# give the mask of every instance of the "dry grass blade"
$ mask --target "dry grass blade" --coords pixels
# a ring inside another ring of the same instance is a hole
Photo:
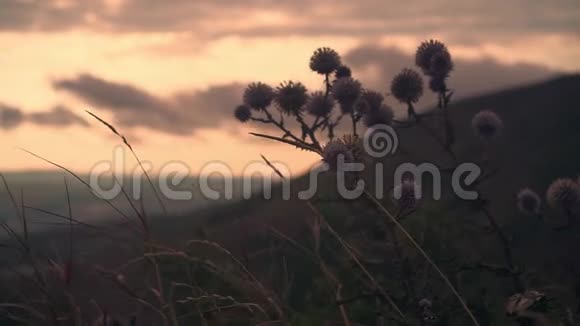
[[[378,282],[360,261],[356,256],[356,255],[351,248],[333,228],[326,222],[324,222],[324,226],[326,226],[326,228],[335,238],[338,241],[349,256],[357,265],[366,276],[381,294],[384,298],[391,306],[399,316],[402,320],[400,321],[404,322],[406,318],[405,314],[402,311],[387,292],[382,288]],[[318,210],[311,202],[307,202],[308,205],[313,212],[318,215],[321,220],[324,221],[326,220],[324,218]]]
[[[367,198],[374,204],[378,207],[380,211],[384,213],[390,220],[390,222],[394,223],[397,227],[413,245],[417,249],[427,262],[431,265],[444,281],[449,288],[456,297],[464,310],[468,315],[472,321],[474,325],[479,326],[479,323],[468,307],[466,303],[448,278],[432,259],[414,239],[399,222],[372,194],[365,190],[364,193]]]
[[[264,155],[260,154],[261,157],[270,168],[279,176],[283,179],[285,180],[286,179],[282,173],[267,159]]]
[[[29,249],[28,242],[28,230],[26,218],[23,214],[21,209],[19,209],[18,205],[5,177],[1,172],[0,177],[4,184],[6,190],[8,194],[12,205],[17,215],[20,219],[22,224],[23,230],[23,238],[19,237],[16,232],[6,225],[5,230],[18,240],[26,251],[30,250]],[[8,232],[10,230],[12,232]]]
[[[79,176],[70,170],[65,167],[47,159],[39,155],[25,149],[19,148],[21,150],[54,166],[68,173],[80,182],[96,196],[107,203],[114,210],[122,217],[130,221],[130,218],[125,214],[118,208],[109,200],[103,198],[85,181]]]
[[[86,111],[87,113],[109,128],[114,134],[121,138],[124,144],[128,147],[147,179],[153,191],[155,197],[163,211],[164,215],[167,216],[167,210],[150,177],[139,158],[136,154],[132,147],[124,136],[119,133],[111,124],[105,121],[96,115],[87,110]]]

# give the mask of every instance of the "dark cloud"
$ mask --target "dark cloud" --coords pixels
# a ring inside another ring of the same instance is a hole
[[[0,129],[12,129],[18,127],[23,123],[28,122],[37,125],[49,127],[65,127],[75,125],[79,125],[84,127],[88,127],[88,123],[83,119],[64,106],[56,106],[49,111],[28,113],[24,112],[19,108],[6,105],[0,103]]]
[[[0,104],[0,128],[5,129],[12,129],[20,125],[24,118],[22,113],[20,109],[2,104]]]
[[[188,135],[200,128],[211,128],[219,126],[225,120],[231,118],[233,109],[241,97],[243,86],[238,84],[231,84],[211,87],[207,90],[188,92],[183,92],[169,98],[158,97],[129,84],[109,81],[87,74],[81,74],[78,78],[58,80],[53,83],[55,89],[68,91],[92,105],[100,109],[108,110],[114,114],[115,124],[124,127],[143,127],[178,135]]]
[[[455,67],[449,80],[449,87],[455,89],[454,98],[461,98],[499,90],[523,84],[546,79],[554,76],[558,73],[542,66],[527,64],[521,64],[509,65],[500,63],[490,58],[475,60],[454,60]],[[360,78],[367,86],[388,93],[390,83],[393,77],[404,68],[418,69],[414,64],[414,57],[406,54],[397,49],[388,47],[378,47],[370,45],[357,48],[346,54],[343,59],[353,70],[355,77]],[[435,97],[426,92],[426,94],[420,103],[423,107],[430,106],[434,101]],[[429,81],[425,78],[425,84]]]
[[[580,8],[576,0],[537,0],[491,1],[487,0],[469,1],[443,0],[430,1],[416,0],[401,1],[369,0],[350,1],[342,0],[228,0],[174,0],[170,2],[155,0],[124,0],[119,10],[111,11],[102,1],[86,0],[73,1],[69,6],[57,6],[54,0],[33,1],[5,0],[0,2],[0,30],[54,30],[80,27],[113,31],[167,31],[194,32],[199,37],[217,37],[229,35],[301,35],[314,36],[318,35],[373,36],[400,33],[431,35],[443,33],[456,35],[469,33],[472,40],[481,37],[520,37],[529,33],[564,33],[576,36],[580,28]],[[268,12],[282,12],[291,18],[287,26],[275,27],[267,23],[251,26],[227,23],[248,20],[255,11]]]
[[[89,125],[86,120],[77,115],[71,111],[67,108],[59,105],[46,112],[39,112],[31,113],[26,116],[26,119],[31,122],[38,125],[56,127],[64,127],[74,125],[79,125],[84,127],[88,127]]]

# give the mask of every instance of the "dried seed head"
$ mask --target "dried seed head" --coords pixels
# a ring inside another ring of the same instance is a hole
[[[334,106],[334,100],[330,96],[326,96],[322,92],[319,91],[312,93],[307,102],[305,108],[308,113],[316,117],[323,117],[329,114],[332,110]]]
[[[248,85],[245,91],[243,96],[243,100],[244,104],[256,110],[265,109],[270,105],[273,99],[275,94],[273,89],[268,85],[260,82],[256,82]]]
[[[501,133],[503,127],[503,123],[501,119],[498,115],[493,112],[488,110],[483,110],[485,111],[481,111],[474,116],[472,120],[472,127],[476,135],[480,137],[483,141],[490,141],[497,138]]]
[[[391,92],[394,96],[398,100],[403,103],[413,103],[417,102],[423,93],[423,81],[420,75],[415,71],[411,69],[405,68],[397,75],[393,79],[391,83]]]
[[[528,188],[526,188],[519,191],[517,195],[517,207],[519,211],[525,215],[532,216],[536,216],[540,213],[541,203],[541,199],[539,195],[535,192]]]
[[[282,112],[288,115],[296,115],[302,111],[304,106],[308,99],[307,89],[304,85],[299,82],[295,83],[291,81],[289,81],[280,84],[277,88],[276,93],[274,100]]]
[[[332,169],[337,169],[339,159],[341,159],[345,162],[352,162],[353,158],[352,154],[349,148],[342,139],[338,138],[330,141],[326,144],[323,149],[322,154],[323,161],[329,164]]]
[[[370,90],[364,90],[361,95],[361,98],[367,102],[370,110],[376,110],[380,109],[382,104],[384,100],[384,96],[380,93],[376,91]]]
[[[433,58],[436,54],[443,53],[449,53],[448,49],[442,42],[435,40],[428,40],[421,43],[416,52],[415,58],[415,62],[418,67],[420,67],[424,74],[429,75],[431,74],[431,66]]]
[[[251,110],[249,106],[245,105],[240,105],[238,106],[237,106],[234,112],[234,115],[236,119],[243,123],[248,121],[251,117]]]
[[[429,75],[435,78],[444,79],[448,77],[453,68],[453,63],[450,55],[448,51],[443,51],[437,53],[432,56],[429,69]]]
[[[338,67],[335,72],[335,78],[337,79],[347,77],[351,77],[352,75],[351,69],[348,66],[342,65]]]
[[[349,77],[346,77],[335,80],[332,87],[332,92],[333,96],[340,105],[344,112],[349,112],[352,110],[353,106],[361,94],[362,88],[360,82],[356,80]]]
[[[546,195],[546,199],[549,205],[554,208],[558,208],[566,210],[572,209],[580,200],[580,188],[579,184],[575,182],[575,180],[567,178],[562,178],[554,181],[548,188]]]
[[[333,72],[340,67],[341,63],[340,57],[336,51],[327,47],[323,47],[316,50],[312,56],[310,60],[310,69],[320,74],[324,75],[329,74]]]

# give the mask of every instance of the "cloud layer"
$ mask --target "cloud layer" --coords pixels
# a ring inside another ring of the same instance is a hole
[[[419,0],[398,1],[372,0],[347,1],[343,0],[320,0],[316,1],[296,0],[172,0],[170,4],[164,1],[152,0],[134,0],[112,1],[82,0],[72,1],[54,0],[36,1],[6,0],[0,2],[0,30],[38,30],[51,31],[83,27],[100,30],[141,32],[152,31],[171,31],[190,32],[207,37],[217,37],[229,35],[261,36],[268,35],[325,35],[372,36],[397,33],[432,34],[441,33],[461,35],[466,42],[484,36],[520,36],[531,33],[550,33],[577,34],[580,24],[580,9],[576,0],[518,0],[510,1],[488,0],[466,1],[444,0],[425,1]]]
[[[27,113],[16,107],[0,103],[0,129],[3,129],[7,130],[15,128],[26,122],[41,126],[50,127],[64,127],[76,125],[84,127],[88,127],[87,121],[74,113],[69,109],[60,105],[54,107],[48,111]]]
[[[170,98],[164,98],[151,94],[144,90],[129,84],[105,80],[89,74],[81,74],[75,78],[58,80],[54,82],[53,87],[58,90],[68,91],[98,109],[107,110],[113,113],[116,125],[124,127],[142,127],[176,135],[189,135],[199,128],[214,128],[220,126],[223,120],[232,116],[232,109],[237,103],[243,89],[242,85],[232,84],[217,86],[201,91],[184,92],[176,94]]]

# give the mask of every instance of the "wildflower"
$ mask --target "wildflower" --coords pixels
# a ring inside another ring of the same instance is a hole
[[[417,205],[418,200],[421,198],[421,187],[415,183],[413,179],[404,179],[401,183],[394,188],[393,193],[394,197],[397,201],[401,210],[405,210],[414,209]]]
[[[572,209],[580,200],[580,185],[573,180],[568,178],[562,178],[556,180],[549,186],[546,194],[546,198],[549,205],[554,208],[561,208],[568,211]]]
[[[488,110],[485,110],[478,113],[473,117],[472,122],[472,127],[477,135],[482,139],[486,141],[492,140],[498,137],[501,132],[503,126],[503,122],[499,116],[493,112]]]
[[[324,75],[329,74],[338,69],[341,65],[341,61],[340,57],[336,51],[327,47],[323,47],[316,50],[311,57],[310,62],[310,66],[311,70]]]
[[[352,154],[349,148],[342,139],[338,138],[339,139],[334,139],[328,142],[326,146],[323,147],[322,154],[323,161],[329,164],[331,168],[336,169],[338,165],[338,161],[341,156],[344,162],[352,162],[353,158]]]
[[[447,48],[442,42],[435,40],[429,40],[422,43],[418,48],[416,52],[415,61],[416,65],[422,69],[423,73],[430,76],[432,71],[431,68],[433,61],[434,56],[441,53],[449,53]]]
[[[535,192],[528,188],[520,190],[517,195],[517,207],[520,212],[526,215],[531,216],[537,216],[540,212],[541,203],[541,199],[539,195]]]
[[[235,108],[234,115],[236,119],[243,123],[244,122],[248,121],[251,117],[251,111],[250,107],[247,106],[242,104]]]
[[[248,106],[254,109],[258,110],[267,108],[271,103],[274,97],[274,90],[269,85],[259,82],[249,84],[244,93],[243,98],[243,102]]]
[[[294,114],[298,114],[302,110],[304,105],[308,99],[307,89],[304,85],[299,82],[295,83],[290,81],[278,85],[276,92],[276,96],[274,99],[280,109],[285,113],[289,115]]]
[[[356,80],[348,77],[338,79],[333,83],[332,92],[333,96],[341,106],[344,112],[351,112],[353,105],[359,97],[361,93],[362,89],[360,82]]]
[[[391,85],[391,92],[400,102],[405,103],[413,103],[417,102],[423,93],[423,82],[421,76],[415,71],[411,69],[405,68],[397,75],[393,78]]]
[[[328,96],[319,91],[312,93],[307,102],[305,108],[308,113],[316,117],[323,117],[329,114],[332,110],[334,106],[334,100]]]
[[[382,104],[379,109],[375,110],[371,110],[364,115],[364,122],[365,126],[369,127],[373,127],[373,126],[382,124],[383,125],[390,125],[392,122],[394,117],[394,113],[391,107],[385,104]]]
[[[435,77],[430,79],[429,83],[429,87],[432,92],[437,93],[442,93],[446,91],[447,89],[446,83],[444,78]]]
[[[450,55],[448,51],[443,51],[437,53],[433,55],[430,62],[429,71],[428,75],[440,79],[444,79],[448,77],[453,68],[453,63]]]
[[[352,75],[351,69],[348,66],[342,65],[338,67],[335,72],[335,78],[337,79],[347,77],[351,77]]]

